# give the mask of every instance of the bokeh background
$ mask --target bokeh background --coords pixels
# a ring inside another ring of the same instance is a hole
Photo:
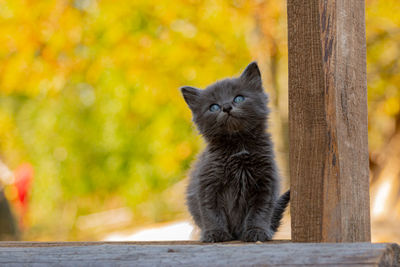
[[[191,123],[191,115],[178,90],[181,85],[204,87],[218,79],[238,75],[250,61],[257,60],[262,71],[265,88],[270,95],[272,112],[270,122],[283,177],[287,177],[288,171],[287,45],[286,1],[175,0],[171,1],[125,0],[0,0],[0,225],[1,239],[38,240],[102,240],[109,234],[127,232],[168,222],[184,222],[190,220],[184,204],[185,178],[191,163],[204,144]],[[369,120],[369,142],[371,177],[371,206],[373,241],[400,241],[400,65],[400,4],[398,0],[366,0],[366,6]]]

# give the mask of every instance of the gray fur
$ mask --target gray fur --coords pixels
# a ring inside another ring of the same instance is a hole
[[[206,242],[219,242],[237,239],[245,241],[263,241],[270,240],[278,227],[284,210],[288,203],[290,196],[288,191],[279,200],[279,178],[271,138],[267,131],[267,119],[269,111],[267,107],[268,98],[263,89],[260,72],[257,63],[250,63],[240,77],[222,80],[215,83],[202,90],[191,87],[182,87],[181,91],[186,102],[192,111],[194,123],[207,142],[207,146],[200,156],[191,173],[189,185],[187,191],[187,202],[189,210],[195,222],[201,230],[201,241]],[[213,112],[209,110],[211,104],[217,104],[221,106],[221,111]],[[233,102],[234,98],[239,95],[244,96],[244,101],[240,103]]]

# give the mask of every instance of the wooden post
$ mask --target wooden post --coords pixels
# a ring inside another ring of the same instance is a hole
[[[288,0],[289,82],[289,124],[291,194],[292,242],[357,242],[370,241],[369,186],[369,172],[367,126],[366,48],[365,33],[365,0]]]

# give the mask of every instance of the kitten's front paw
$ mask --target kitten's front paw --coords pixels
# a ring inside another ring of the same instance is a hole
[[[228,232],[221,230],[207,230],[202,234],[201,241],[204,242],[210,243],[219,242],[223,242],[233,240],[233,237]]]
[[[267,241],[272,239],[273,233],[271,230],[266,230],[259,228],[252,228],[247,230],[243,233],[242,240],[246,242],[253,242],[260,241],[262,242]]]

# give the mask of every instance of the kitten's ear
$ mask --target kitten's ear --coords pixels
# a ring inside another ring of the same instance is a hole
[[[193,87],[187,86],[185,86],[180,88],[182,94],[186,102],[191,110],[193,110],[195,109],[199,102],[199,98],[201,90],[198,89]]]
[[[251,63],[250,63],[243,72],[240,77],[240,79],[249,84],[262,88],[262,84],[261,75],[259,68],[256,62],[255,61]]]

